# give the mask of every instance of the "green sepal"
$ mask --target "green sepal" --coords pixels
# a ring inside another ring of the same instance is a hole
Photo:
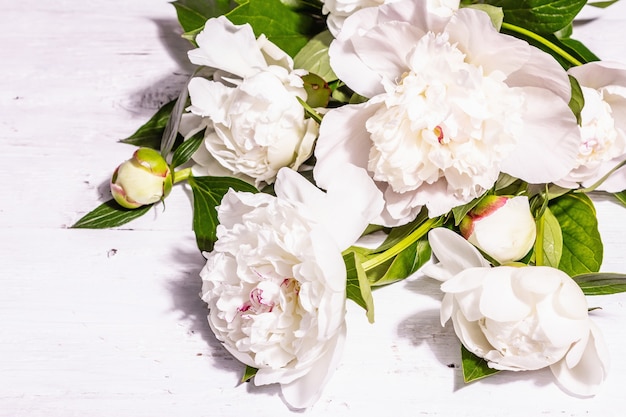
[[[133,145],[140,147],[145,147],[157,150],[160,150],[161,139],[169,118],[176,103],[176,100],[172,100],[164,105],[144,124],[134,133],[127,138],[120,141],[120,142]]]
[[[501,371],[489,367],[488,362],[484,359],[479,357],[471,352],[462,345],[461,346],[461,350],[462,366],[464,382],[467,383],[493,375]]]
[[[253,192],[254,193],[259,192],[254,186],[239,179],[228,177],[192,177],[187,180],[193,191],[193,227],[198,248],[202,251],[211,251],[217,239],[216,231],[218,223],[217,211],[217,207],[228,190],[232,188],[237,191]]]
[[[626,274],[608,273],[591,273],[574,276],[573,279],[581,288],[584,294],[589,296],[596,295],[607,295],[626,292]]]
[[[571,88],[571,97],[569,102],[569,106],[572,111],[576,117],[578,125],[582,124],[581,123],[581,113],[584,106],[584,98],[582,90],[580,85],[576,79],[570,75],[567,77],[569,77]]]
[[[373,297],[370,285],[359,255],[354,251],[350,250],[342,255],[346,266],[347,277],[346,286],[346,294],[347,298],[352,300],[365,309],[367,318],[370,323],[374,323],[374,306]]]
[[[102,204],[92,211],[88,213],[76,222],[71,228],[97,229],[101,229],[117,227],[127,223],[145,214],[153,205],[148,205],[133,209],[122,208],[114,199],[112,199]]]

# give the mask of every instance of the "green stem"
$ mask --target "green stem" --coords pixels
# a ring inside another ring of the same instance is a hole
[[[422,237],[432,229],[442,224],[443,222],[443,216],[440,217],[428,219],[415,230],[399,242],[385,251],[362,263],[362,265],[365,271],[370,270],[382,264],[391,259],[406,249]]]
[[[551,50],[555,52],[573,65],[578,66],[583,65],[583,63],[561,48],[552,42],[537,34],[524,28],[507,23],[502,23],[502,28],[514,32],[516,32],[534,40],[545,46]]]
[[[174,172],[173,184],[177,184],[176,183],[184,181],[188,179],[192,176],[192,172],[191,168],[187,168]]]
[[[619,169],[626,165],[626,159],[618,164],[613,168],[606,174],[595,183],[592,185],[583,189],[578,189],[573,192],[580,193],[586,193],[590,192],[595,191],[597,187],[601,185],[609,176]]]
[[[543,238],[544,234],[545,218],[545,213],[536,221],[537,230],[536,231],[536,239],[534,247],[535,251],[535,265],[540,266],[544,265],[544,244],[543,246],[544,241]]]

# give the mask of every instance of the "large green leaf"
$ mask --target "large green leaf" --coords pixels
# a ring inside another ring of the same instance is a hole
[[[188,182],[192,188],[193,196],[193,227],[196,237],[197,246],[202,251],[211,251],[216,240],[217,240],[216,229],[218,224],[217,211],[217,207],[228,190],[232,188],[237,191],[257,192],[258,191],[254,186],[236,178],[224,177],[189,177]]]
[[[294,57],[294,67],[304,69],[324,79],[328,83],[338,79],[331,67],[328,53],[329,45],[334,38],[329,31],[324,31],[312,38]]]
[[[622,192],[614,193],[613,196],[624,206],[626,206],[626,191],[620,191]]]
[[[499,372],[499,370],[490,368],[487,361],[477,356],[468,350],[461,344],[462,367],[463,371],[464,382],[468,383],[476,380],[481,379]]]
[[[549,208],[557,219],[561,227],[563,238],[563,250],[559,268],[571,276],[599,271],[603,256],[603,245],[599,231],[595,208],[589,197],[581,193],[570,193],[551,201]]]
[[[162,106],[150,119],[128,138],[121,140],[121,142],[141,147],[147,147],[152,149],[159,150],[163,133],[176,103],[175,99]]]
[[[342,255],[346,266],[347,275],[346,290],[347,298],[352,300],[365,309],[367,318],[370,323],[374,323],[374,307],[373,298],[370,286],[359,256],[355,251],[350,251]]]
[[[504,21],[540,34],[551,34],[569,25],[587,2],[587,0],[491,0],[486,3],[503,8],[504,14]]]
[[[172,3],[176,10],[179,22],[185,32],[195,31],[203,27],[206,21],[210,18],[219,16],[227,13],[236,6],[236,2],[229,0],[177,0]]]
[[[117,227],[127,223],[145,214],[153,205],[142,206],[136,209],[127,209],[120,206],[115,200],[111,199],[84,216],[75,223],[71,228],[101,229]]]
[[[263,34],[271,41],[292,57],[296,55],[314,33],[315,28],[313,18],[309,15],[302,14],[287,6],[279,0],[248,0],[227,14],[228,19],[235,24],[239,25],[249,23],[257,37]]]
[[[589,274],[584,274],[573,277],[574,281],[580,286],[585,295],[608,295],[622,292],[626,292],[626,274],[606,273],[591,273]]]

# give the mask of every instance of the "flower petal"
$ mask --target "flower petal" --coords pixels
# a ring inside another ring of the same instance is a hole
[[[223,16],[213,19],[209,19],[206,23],[204,28],[197,36],[195,40],[199,47],[188,52],[188,56],[191,62],[197,65],[202,65],[227,71],[242,78],[252,75],[260,68],[265,68],[267,65],[260,51],[254,34],[249,24],[236,26]]]
[[[595,324],[590,321],[590,336],[587,341],[583,354],[578,362],[573,365],[564,359],[554,364],[550,368],[556,378],[563,387],[574,394],[584,396],[590,396],[596,394],[601,384],[605,379],[608,371],[609,363],[608,351],[601,333]]]
[[[518,136],[518,143],[515,149],[502,163],[502,171],[512,176],[534,184],[558,181],[575,167],[580,141],[580,133],[575,117],[565,102],[547,90],[534,87],[524,87],[526,103],[522,131]]]
[[[447,274],[448,279],[467,269],[475,267],[489,267],[490,265],[475,247],[468,242],[461,236],[446,228],[440,227],[431,230],[428,234],[428,240],[431,246],[433,253],[439,261],[440,267],[444,268]],[[423,271],[427,276],[430,269],[428,264]]]

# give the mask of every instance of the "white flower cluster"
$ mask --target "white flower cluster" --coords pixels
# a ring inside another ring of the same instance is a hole
[[[500,33],[483,10],[459,7],[459,0],[325,0],[323,7],[334,40],[328,51],[333,72],[353,91],[366,99],[359,104],[345,104],[324,110],[320,125],[300,105],[308,99],[301,77],[308,72],[294,67],[292,59],[262,35],[256,39],[249,25],[234,25],[224,17],[209,20],[196,39],[198,47],[188,54],[193,63],[211,68],[211,78],[195,77],[189,84],[190,105],[180,125],[186,138],[206,128],[203,145],[193,156],[196,174],[239,177],[260,189],[273,182],[276,196],[228,191],[218,209],[218,239],[202,273],[202,298],[210,305],[209,325],[228,351],[245,364],[257,369],[255,384],[280,383],[285,400],[297,409],[314,403],[340,358],[345,332],[346,269],[341,253],[356,242],[369,224],[393,228],[413,221],[425,207],[431,219],[484,196],[504,174],[529,184],[556,184],[570,188],[592,186],[626,158],[626,67],[610,63],[591,63],[569,70],[581,86],[585,101],[580,124],[569,106],[571,87],[568,74],[552,57],[521,40]],[[425,273],[443,281],[442,324],[451,319],[457,335],[468,350],[483,358],[495,369],[528,370],[549,367],[565,388],[581,395],[593,394],[606,374],[608,361],[599,331],[588,318],[586,300],[577,285],[564,273],[552,268],[504,265],[522,259],[533,247],[537,233],[527,196],[498,196],[469,211],[460,227],[464,237],[444,229],[432,231],[429,239],[439,263],[428,268]],[[620,169],[602,184],[607,190],[626,190],[626,169]],[[315,186],[297,172],[307,160],[312,161]],[[475,247],[503,266],[492,267]]]

